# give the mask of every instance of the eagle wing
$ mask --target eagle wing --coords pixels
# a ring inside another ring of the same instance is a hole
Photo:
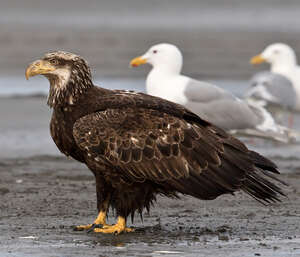
[[[157,110],[133,107],[128,107],[120,109],[108,109],[90,114],[77,120],[73,128],[73,135],[78,147],[96,162],[101,162],[114,167],[113,172],[117,172],[131,182],[142,182],[149,180],[155,183],[168,186],[168,188],[203,199],[213,199],[224,193],[231,193],[243,187],[248,183],[245,191],[257,198],[261,198],[257,193],[257,185],[247,179],[247,174],[253,175],[258,171],[252,158],[256,159],[258,167],[260,162],[267,167],[265,159],[261,160],[258,154],[253,157],[251,153],[240,141],[211,125],[204,126]],[[265,181],[260,181],[260,193],[264,191]],[[270,168],[276,170],[275,166],[270,162]],[[268,189],[271,193],[274,189]]]

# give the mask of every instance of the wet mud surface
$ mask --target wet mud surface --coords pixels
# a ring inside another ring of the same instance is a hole
[[[137,227],[136,232],[117,236],[73,231],[73,225],[88,224],[93,221],[97,214],[96,207],[95,185],[93,175],[85,166],[64,157],[46,156],[37,156],[21,159],[0,159],[0,231],[0,256],[115,256],[252,256],[300,256],[300,171],[296,169],[280,176],[291,185],[285,188],[288,198],[282,199],[282,203],[265,207],[242,193],[238,193],[234,196],[228,195],[222,196],[213,201],[201,201],[184,195],[181,200],[175,200],[159,197],[156,205],[151,210],[150,214],[145,213],[143,223],[137,215],[133,224],[129,221],[129,226]],[[115,220],[113,213],[110,213],[108,222],[112,224]]]

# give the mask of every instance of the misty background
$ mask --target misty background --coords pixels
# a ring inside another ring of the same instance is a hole
[[[222,79],[248,79],[255,72],[269,66],[262,66],[255,68],[249,64],[249,58],[259,53],[268,44],[276,42],[283,42],[289,44],[299,53],[300,45],[300,23],[299,19],[300,7],[300,0],[202,0],[146,0],[112,0],[108,1],[94,0],[85,1],[79,0],[53,0],[49,1],[31,0],[2,0],[0,11],[0,76],[23,76],[24,70],[28,63],[49,51],[61,49],[80,54],[90,62],[94,75],[98,78],[104,77],[119,78],[144,77],[150,67],[142,67],[138,69],[129,69],[128,64],[130,59],[145,52],[153,44],[164,42],[176,44],[184,53],[184,73],[199,78]]]

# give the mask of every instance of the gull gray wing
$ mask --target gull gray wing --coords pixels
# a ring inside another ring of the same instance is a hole
[[[207,103],[213,101],[226,99],[230,99],[232,100],[236,98],[230,93],[212,84],[192,79],[191,78],[186,86],[184,93],[186,97],[189,101],[200,103]]]
[[[188,101],[185,105],[188,108],[204,119],[226,130],[250,128],[254,128],[258,125],[263,122],[263,116],[258,112],[254,112],[250,106],[246,102],[239,99],[223,89],[211,84],[191,79],[187,85],[184,93]]]
[[[297,98],[296,92],[291,81],[287,78],[285,76],[267,71],[266,71],[255,74],[250,81],[251,88],[246,92],[246,97],[250,97],[258,99],[263,100],[271,104],[281,105],[283,107],[292,109],[296,106]]]
[[[263,122],[263,116],[258,112],[254,112],[252,108],[245,102],[238,99],[218,99],[205,103],[191,101],[186,104],[186,107],[191,110],[204,119],[226,130],[230,130],[250,128],[254,128]]]

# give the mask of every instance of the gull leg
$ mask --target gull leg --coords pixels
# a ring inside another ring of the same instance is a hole
[[[288,128],[293,128],[294,124],[294,116],[291,112],[288,117]]]

